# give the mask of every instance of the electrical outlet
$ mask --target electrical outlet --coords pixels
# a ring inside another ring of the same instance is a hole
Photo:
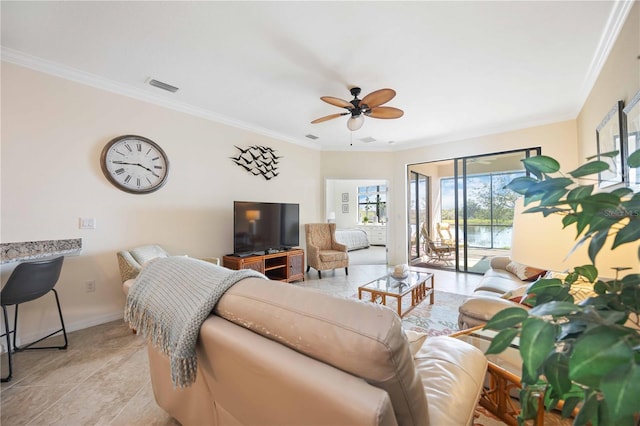
[[[95,292],[96,288],[96,284],[95,280],[85,281],[85,290],[87,293],[94,292]]]

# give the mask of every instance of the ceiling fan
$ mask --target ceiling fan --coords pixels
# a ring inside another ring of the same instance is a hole
[[[395,97],[396,93],[393,89],[386,88],[375,91],[365,96],[361,101],[358,97],[362,89],[358,87],[352,87],[350,92],[354,99],[350,101],[346,101],[339,98],[328,96],[324,96],[320,98],[323,101],[335,106],[347,109],[349,112],[337,113],[325,116],[312,121],[311,124],[314,124],[330,120],[342,116],[351,115],[347,122],[347,127],[352,131],[360,129],[364,122],[364,116],[381,119],[394,119],[402,117],[404,113],[402,110],[394,107],[381,106]]]

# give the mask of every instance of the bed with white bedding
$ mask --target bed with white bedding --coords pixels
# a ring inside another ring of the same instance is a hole
[[[359,249],[368,248],[370,244],[368,239],[367,234],[364,230],[358,229],[336,229],[335,238],[336,236],[336,241],[347,246],[347,251],[350,251]]]

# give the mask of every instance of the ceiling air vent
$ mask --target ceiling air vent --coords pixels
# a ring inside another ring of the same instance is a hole
[[[154,79],[149,79],[148,83],[153,86],[170,92],[173,93],[177,92],[180,89],[176,87],[171,85]]]
[[[366,138],[361,138],[360,140],[365,143],[371,143],[376,141],[377,140],[372,137],[364,137]]]
[[[318,136],[312,134],[308,134],[304,136],[312,140],[315,140],[319,138]]]

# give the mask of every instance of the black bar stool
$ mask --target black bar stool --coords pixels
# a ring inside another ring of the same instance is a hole
[[[3,312],[5,332],[2,336],[6,336],[9,372],[7,377],[1,378],[1,382],[9,382],[12,377],[12,353],[27,350],[52,349],[66,349],[68,344],[66,331],[57,292],[54,287],[59,278],[64,258],[60,256],[55,258],[37,261],[21,263],[14,269],[7,282],[0,292],[0,302]],[[18,311],[19,304],[38,299],[50,291],[54,293],[59,314],[62,328],[55,331],[40,339],[22,347],[17,347],[16,338]],[[64,346],[35,347],[31,346],[60,332],[64,334]],[[14,330],[9,329],[7,306],[15,305]],[[10,336],[13,332],[13,345],[11,341]]]

